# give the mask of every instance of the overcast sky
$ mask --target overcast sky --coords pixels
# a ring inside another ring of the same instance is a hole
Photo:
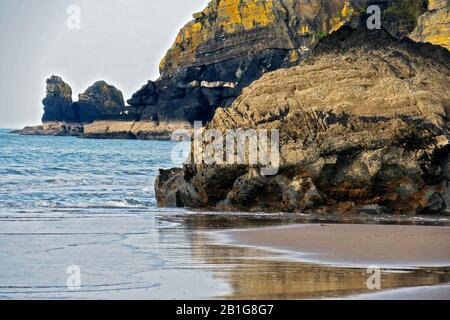
[[[192,14],[204,8],[209,1],[205,0],[0,0],[0,98],[0,128],[14,128],[39,124],[43,113],[41,101],[45,95],[45,79],[54,74],[61,76],[73,89],[74,99],[92,83],[102,79],[122,90],[126,100],[149,79],[154,80],[159,76],[158,65],[165,52],[172,44],[179,29],[192,18]],[[67,28],[68,9],[72,4],[81,8],[81,29],[71,29]]]

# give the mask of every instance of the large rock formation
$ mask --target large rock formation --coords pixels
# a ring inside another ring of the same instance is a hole
[[[45,82],[47,83],[46,90],[46,96],[43,100],[44,110],[44,114],[42,120],[44,122],[62,121],[73,122],[77,122],[77,117],[72,106],[72,90],[70,86],[66,83],[58,76],[53,75]]]
[[[149,81],[128,100],[129,107],[124,105],[123,98],[119,97],[118,90],[102,82],[97,83],[80,96],[80,101],[72,104],[71,97],[61,79],[56,77],[49,80],[51,86],[48,99],[44,100],[45,110],[43,126],[53,132],[70,124],[76,124],[76,130],[61,130],[69,134],[79,134],[82,130],[90,137],[111,138],[168,139],[174,129],[191,127],[194,120],[210,121],[218,107],[229,107],[245,88],[264,74],[281,68],[294,66],[307,57],[311,48],[323,37],[345,25],[355,26],[366,23],[367,7],[376,4],[383,10],[382,25],[393,35],[400,39],[409,35],[418,41],[430,42],[450,48],[449,0],[212,0],[203,11],[194,14],[193,19],[181,29],[173,45],[162,60],[160,66],[161,77],[155,81]]]
[[[104,138],[136,138],[135,134],[131,132],[134,127],[136,122],[140,120],[142,108],[134,107],[125,105],[122,92],[113,86],[108,84],[104,81],[98,81],[91,86],[84,92],[80,94],[77,102],[72,101],[72,88],[58,76],[52,75],[47,81],[47,91],[46,96],[43,101],[44,109],[44,114],[42,120],[42,126],[24,128],[14,132],[26,135],[32,135],[36,134],[45,135],[71,135],[87,137]],[[170,135],[166,133],[165,138],[166,140]],[[142,135],[141,131],[136,133]]]
[[[417,18],[427,11],[427,2],[422,0],[309,0],[214,0],[201,12],[194,14],[194,19],[182,28],[173,45],[161,62],[160,68],[161,78],[154,82],[150,81],[128,101],[130,105],[145,107],[141,118],[147,121],[166,123],[173,121],[191,123],[195,120],[209,121],[218,107],[229,107],[244,88],[267,72],[296,65],[304,58],[319,39],[345,25],[357,25],[365,22],[366,7],[375,3],[383,9],[383,26],[397,37],[402,38],[410,34],[416,26]],[[434,20],[426,24],[429,31],[421,32],[423,41],[435,41],[425,33],[436,31]],[[443,37],[449,39],[450,33],[442,27],[438,27]],[[434,12],[434,1],[430,1],[430,12]],[[448,18],[443,23],[448,26]]]
[[[115,87],[106,83],[105,81],[98,81],[88,88],[85,92],[80,94],[78,102],[74,106],[78,111],[79,117],[78,122],[83,123],[91,123],[97,120],[106,120],[110,118],[116,118],[124,112],[125,105],[122,93]]]
[[[91,86],[83,93],[79,94],[79,99],[76,103],[72,101],[72,88],[58,76],[52,75],[47,81],[47,94],[43,101],[44,107],[44,115],[42,119],[42,123],[54,123],[59,122],[84,124],[93,122],[97,120],[127,120],[132,119],[136,121],[140,114],[138,109],[131,107],[126,107],[123,98],[122,92],[113,86],[108,84],[104,81],[98,81]]]
[[[182,169],[162,170],[156,182],[157,202],[162,206],[213,207],[222,209],[307,212],[312,210],[412,213],[441,213],[450,207],[449,121],[450,109],[450,53],[446,49],[428,44],[418,44],[410,40],[398,41],[385,31],[369,31],[364,28],[356,30],[345,27],[321,40],[310,59],[295,67],[268,73],[248,87],[229,109],[218,109],[208,128],[224,132],[229,129],[278,129],[280,133],[280,151],[281,163],[278,174],[271,176],[262,176],[258,166],[240,165],[189,164]]]
[[[216,108],[230,106],[241,90],[266,72],[293,65],[297,63],[301,54],[308,50],[309,46],[321,36],[351,20],[354,11],[341,0],[329,1],[325,4],[318,0],[307,3],[303,1],[241,0],[213,0],[202,12],[194,14],[194,19],[182,28],[173,45],[161,62],[160,66],[161,78],[154,82],[150,82],[139,91],[127,102],[131,105],[145,106],[142,119],[169,122],[173,120],[192,122],[196,120],[210,121]]]

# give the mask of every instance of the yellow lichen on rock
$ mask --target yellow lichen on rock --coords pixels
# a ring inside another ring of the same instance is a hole
[[[227,59],[234,54],[227,50],[240,47],[239,40],[246,44],[258,38],[260,42],[259,50],[272,49],[290,50],[312,45],[319,39],[349,24],[359,23],[358,17],[365,12],[365,7],[369,4],[367,0],[354,1],[346,0],[327,0],[325,6],[323,0],[212,0],[204,10],[193,15],[194,20],[186,24],[179,33],[172,47],[160,63],[161,75],[171,74],[179,67],[193,66],[199,62],[199,57],[203,57],[202,64],[208,57],[215,56],[210,60],[215,63],[223,59]],[[410,36],[416,41],[429,42],[443,46],[450,49],[450,37],[449,0],[428,0],[428,11],[417,19],[417,27]],[[409,11],[405,9],[403,0],[399,0],[391,3],[385,12],[390,12],[390,20],[392,24],[392,35],[401,36],[409,35],[410,31],[402,26],[413,23],[424,10],[418,0],[414,2],[417,8],[422,8],[420,11],[414,10]],[[219,58],[213,54],[219,52],[223,55]],[[248,49],[253,51],[255,46]]]
[[[298,62],[299,60],[299,54],[297,50],[291,50],[290,53],[290,61],[291,63]]]
[[[227,33],[232,33],[240,31],[247,31],[259,27],[265,27],[271,24],[274,20],[274,16],[272,8],[273,5],[272,0],[261,0],[257,1],[253,0],[228,0],[226,1],[220,1],[218,8],[219,26]]]
[[[427,42],[445,47],[450,50],[450,0],[429,0],[428,7],[428,12],[419,17],[417,26],[411,35],[411,38],[416,41]]]
[[[355,9],[352,6],[349,1],[345,1],[341,12],[340,15],[333,17],[330,21],[330,27],[331,25],[330,33],[338,30],[345,25],[350,22],[353,17],[355,13]]]
[[[449,5],[448,0],[428,0],[428,10],[431,11],[435,10],[442,9]]]
[[[180,63],[185,59],[193,58],[191,54],[196,51],[200,44],[212,38],[213,34],[218,31],[222,33],[229,34],[245,31],[249,31],[253,29],[266,27],[272,24],[275,20],[275,16],[273,8],[273,0],[212,0],[202,12],[193,15],[195,20],[188,23],[182,28],[177,37],[174,44],[166,56],[161,60],[160,67],[161,71],[168,67],[172,69],[174,63]]]
[[[305,24],[301,26],[300,31],[300,35],[307,35],[311,33],[311,31],[308,24]]]
[[[342,10],[341,14],[343,18],[345,18],[352,15],[354,11],[352,7],[351,6],[350,2],[346,1]]]

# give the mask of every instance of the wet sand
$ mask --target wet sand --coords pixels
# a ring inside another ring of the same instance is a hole
[[[425,286],[410,288],[403,288],[370,293],[345,297],[344,299],[359,300],[450,300],[450,284],[445,285]]]
[[[306,224],[279,227],[239,230],[224,231],[219,233],[220,241],[229,244],[253,247],[278,251],[284,251],[294,258],[305,262],[352,267],[368,267],[374,265],[381,267],[412,268],[450,266],[450,227],[440,226],[363,225],[351,224]]]

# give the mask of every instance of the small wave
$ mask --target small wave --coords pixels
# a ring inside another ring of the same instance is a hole
[[[123,176],[141,176],[146,174],[146,172],[144,172],[141,170],[123,170],[118,172],[118,175]]]
[[[146,204],[143,202],[136,199],[124,199],[122,200],[113,200],[108,202],[108,204],[114,207],[146,207]]]
[[[38,174],[34,171],[29,169],[20,169],[6,168],[2,170],[0,170],[0,174],[2,175],[23,176],[32,176]]]
[[[83,200],[45,200],[23,201],[0,201],[0,208],[17,209],[22,209],[29,208],[36,209],[40,208],[44,210],[55,209],[61,210],[64,209],[101,209],[132,208],[137,209],[148,208],[157,204],[151,199],[147,202],[146,202],[135,199],[109,200],[101,200],[97,199],[93,200]]]
[[[49,168],[45,168],[45,170],[52,172],[70,172],[70,169],[65,167],[47,167]]]
[[[54,185],[64,185],[83,186],[87,186],[90,184],[88,180],[86,179],[76,179],[58,178],[49,178],[45,180],[44,181],[45,184]]]
[[[96,209],[103,209],[126,208],[147,208],[147,203],[134,199],[123,199],[121,200],[94,201],[71,202],[64,205],[59,204],[61,205],[58,207],[65,208],[63,207],[70,208]]]

